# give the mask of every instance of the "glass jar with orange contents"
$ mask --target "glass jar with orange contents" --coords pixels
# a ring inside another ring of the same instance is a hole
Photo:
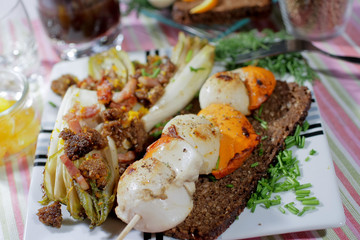
[[[27,79],[22,75],[12,71],[0,69],[0,164],[9,159],[16,158],[17,154],[33,152],[38,134],[40,129],[40,108],[38,108],[34,98],[29,92],[29,87]]]

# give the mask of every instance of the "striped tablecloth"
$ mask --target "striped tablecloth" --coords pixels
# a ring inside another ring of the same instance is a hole
[[[307,55],[309,63],[317,72],[320,79],[314,83],[314,91],[317,98],[337,177],[346,218],[345,226],[338,228],[296,233],[292,233],[276,236],[262,237],[266,239],[360,239],[360,65],[351,64],[313,53]],[[0,239],[23,239],[28,194],[33,163],[33,156],[24,156],[0,166]],[[129,51],[157,49],[172,46],[177,42],[178,30],[157,22],[153,19],[142,16],[137,19],[134,13],[127,17],[122,19],[124,39],[123,49]],[[360,0],[355,0],[350,21],[344,34],[332,40],[315,44],[324,50],[335,54],[360,56]],[[42,66],[41,71],[46,81],[53,65],[59,61],[43,31],[39,20],[34,18],[33,22],[38,43]],[[274,15],[269,22],[252,22],[251,26],[261,29],[267,27],[277,30],[282,27],[277,21],[280,16]]]

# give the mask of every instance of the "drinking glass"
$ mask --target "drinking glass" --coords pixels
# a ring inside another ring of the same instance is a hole
[[[23,74],[10,70],[0,69],[0,149],[0,165],[10,159],[17,159],[15,156],[28,153],[33,155],[35,149],[36,141],[40,128],[40,120],[41,110],[35,100],[34,95],[29,93],[29,86],[28,79]]]
[[[329,39],[337,36],[343,32],[346,26],[346,24],[351,14],[352,0],[286,0],[280,0],[279,3],[281,12],[284,22],[286,28],[289,33],[298,38],[313,41],[319,41]]]
[[[16,0],[12,1],[1,1],[0,14],[0,67],[23,73],[27,77],[33,80],[38,80],[36,75],[40,65],[37,50],[37,44],[34,35],[32,26],[30,22],[29,17],[22,1],[20,0]]]
[[[103,51],[115,46],[120,48],[123,38],[121,31],[120,17],[121,17],[119,0],[78,0],[74,1],[64,0],[37,0],[37,8],[43,25],[56,51],[62,59],[69,60],[73,60],[79,57],[89,55]]]

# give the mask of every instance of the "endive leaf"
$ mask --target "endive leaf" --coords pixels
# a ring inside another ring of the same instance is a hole
[[[172,116],[182,109],[191,101],[206,79],[212,70],[214,59],[214,47],[210,45],[206,45],[196,54],[188,64],[186,64],[182,71],[176,73],[174,77],[174,81],[172,81],[166,86],[164,95],[160,98],[156,104],[150,108],[148,113],[142,118],[146,131],[150,131],[156,124],[167,118]],[[197,68],[197,72],[193,70]]]

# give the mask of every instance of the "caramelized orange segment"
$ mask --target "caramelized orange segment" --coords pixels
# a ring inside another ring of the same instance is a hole
[[[249,93],[249,99],[250,101],[249,110],[253,110],[259,108],[263,102],[267,100],[272,93],[276,85],[276,81],[275,77],[273,73],[266,69],[254,66],[248,66],[241,69],[247,76],[245,82],[246,87]]]
[[[228,105],[220,104],[212,104],[201,110],[198,115],[203,116],[206,118],[219,128],[221,134],[220,143],[219,162],[217,168],[211,173],[218,179],[219,179],[233,172],[242,165],[260,141],[260,137],[255,132],[251,124],[245,116],[240,112]]]
[[[217,5],[218,1],[219,0],[204,0],[202,3],[196,6],[190,10],[190,12],[191,14],[202,13],[206,12],[212,9]]]

